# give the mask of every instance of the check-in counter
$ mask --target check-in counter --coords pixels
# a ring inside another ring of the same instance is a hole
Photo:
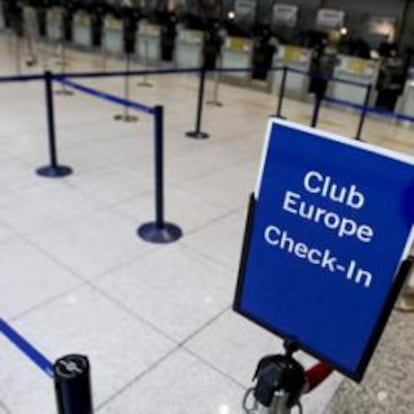
[[[344,55],[339,55],[337,64],[334,71],[334,77],[343,79],[352,82],[375,85],[378,76],[379,66],[379,62],[373,60]],[[344,100],[356,104],[364,104],[366,95],[366,88],[338,82],[330,82],[328,91],[328,95],[333,98]]]
[[[4,16],[3,11],[3,6],[4,5],[0,4],[0,31],[2,31],[6,30],[6,25]]]
[[[160,26],[158,25],[151,24],[145,21],[140,21],[137,34],[137,53],[140,61],[146,63],[146,64],[159,65],[161,60],[161,50],[160,46],[161,30]]]
[[[116,18],[111,15],[105,16],[104,27],[104,46],[106,51],[111,53],[118,54],[123,53],[123,23],[121,19]]]
[[[92,45],[91,33],[92,35],[91,26],[91,20],[90,16],[87,12],[83,11],[77,11],[74,16],[74,29],[73,40],[75,45],[85,48],[90,48]]]
[[[54,41],[61,41],[63,38],[63,21],[64,9],[61,7],[53,7],[47,10],[47,32],[49,40]]]
[[[409,70],[409,71],[403,94],[399,99],[397,106],[396,111],[400,113],[414,118],[414,68]],[[404,126],[414,128],[414,123],[407,120],[408,121],[400,121],[400,124]]]
[[[196,67],[200,67],[202,64],[203,33],[202,31],[196,30],[180,29],[176,40],[175,55],[175,62],[177,67],[181,68]]]
[[[290,45],[280,45],[277,52],[274,57],[273,63],[273,67],[281,67],[286,66],[293,69],[308,73],[310,68],[311,56],[311,50],[306,48]],[[287,76],[285,87],[285,96],[291,98],[304,100],[308,97],[309,77],[301,73],[289,72]],[[283,71],[274,71],[272,75],[272,94],[279,94]]]
[[[227,37],[222,48],[222,68],[243,68],[250,69],[252,60],[253,43],[251,39],[240,37]],[[238,72],[228,73],[224,72],[222,75],[222,80],[226,82],[235,83],[246,85],[249,83],[251,76],[251,71],[244,72]]]

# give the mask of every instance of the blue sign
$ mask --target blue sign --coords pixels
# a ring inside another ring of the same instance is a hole
[[[384,309],[389,303],[400,263],[408,254],[413,237],[414,189],[414,158],[283,121],[273,120],[269,126],[267,141],[255,196],[254,211],[250,216],[235,305],[235,310],[269,330],[294,341],[317,357],[331,363],[336,369],[357,380],[361,379],[372,349],[372,338],[377,335]]]

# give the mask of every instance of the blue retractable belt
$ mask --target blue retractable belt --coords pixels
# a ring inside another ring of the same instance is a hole
[[[0,332],[4,334],[7,339],[11,342],[24,354],[35,364],[49,376],[53,378],[53,364],[48,360],[16,331],[8,324],[2,319],[0,319]]]

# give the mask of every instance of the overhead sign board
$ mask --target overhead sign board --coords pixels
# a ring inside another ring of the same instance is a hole
[[[313,355],[330,363],[337,369],[355,380],[361,379],[386,320],[386,311],[395,298],[397,286],[402,284],[401,275],[396,277],[402,258],[406,257],[413,239],[414,187],[414,158],[284,121],[272,120],[269,125],[261,169],[248,223],[234,309],[260,325],[283,337],[293,340]]]
[[[234,8],[236,16],[236,18],[246,20],[252,20],[256,17],[256,12],[257,0],[236,0],[234,4]]]
[[[371,16],[368,21],[369,31],[372,33],[385,36],[391,36],[395,33],[396,23],[396,19],[392,17]]]
[[[275,25],[289,27],[295,27],[297,23],[298,17],[298,12],[299,8],[295,5],[281,4],[278,3],[273,6],[273,22]]]
[[[318,28],[331,29],[338,29],[344,26],[345,22],[345,12],[341,10],[332,9],[328,9],[319,9],[318,11],[316,25]]]

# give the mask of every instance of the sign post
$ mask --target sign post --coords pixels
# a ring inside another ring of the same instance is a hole
[[[361,380],[406,276],[401,263],[408,255],[413,238],[414,208],[414,158],[376,147],[284,121],[273,119],[269,124],[266,144],[256,190],[251,202],[234,308],[239,313],[263,327],[297,344],[303,349],[356,381]]]

